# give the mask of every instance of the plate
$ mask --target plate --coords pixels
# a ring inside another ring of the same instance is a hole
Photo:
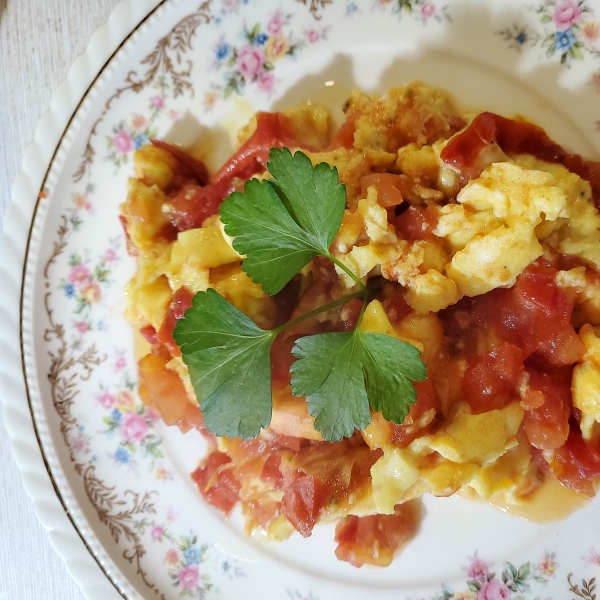
[[[589,0],[546,0],[535,4],[429,0],[208,0],[197,7],[183,0],[136,2],[124,0],[73,68],[38,131],[15,190],[4,241],[5,256],[15,257],[1,267],[6,297],[0,319],[6,337],[2,344],[2,394],[15,453],[43,523],[50,528],[65,516],[48,509],[54,493],[74,528],[54,543],[89,598],[193,598],[325,600],[379,598],[392,600],[426,598],[476,600],[593,597],[600,561],[598,501],[559,523],[537,525],[459,498],[425,498],[425,517],[416,538],[388,569],[355,568],[334,559],[333,526],[320,526],[309,540],[296,536],[279,545],[245,537],[239,514],[227,520],[203,502],[188,476],[205,452],[201,436],[164,427],[138,400],[132,332],[123,317],[123,287],[134,271],[118,218],[118,206],[125,196],[134,151],[153,137],[209,149],[209,167],[214,170],[234,149],[236,131],[255,110],[279,109],[307,100],[329,106],[338,120],[344,100],[354,87],[375,93],[416,80],[446,88],[463,106],[531,117],[561,144],[588,157],[600,157],[600,3]],[[82,542],[106,578],[99,580],[86,572],[75,549]]]

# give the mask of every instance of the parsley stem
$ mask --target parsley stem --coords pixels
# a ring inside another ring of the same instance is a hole
[[[270,330],[272,334],[277,335],[289,328],[313,317],[316,315],[341,305],[355,298],[364,298],[363,305],[361,312],[361,317],[366,305],[367,294],[366,296],[364,291],[361,291],[345,296],[308,312],[274,329]]]
[[[357,276],[354,272],[353,272],[345,265],[335,257],[331,253],[325,256],[345,272],[349,276],[350,276],[355,283],[360,287],[363,292],[367,292],[367,288]]]

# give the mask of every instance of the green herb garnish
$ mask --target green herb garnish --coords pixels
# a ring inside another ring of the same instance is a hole
[[[402,423],[416,399],[416,390],[409,380],[417,381],[425,378],[425,367],[416,348],[396,338],[362,331],[360,324],[370,293],[364,284],[328,251],[341,223],[345,206],[345,186],[339,183],[337,170],[324,162],[314,167],[304,153],[273,148],[267,167],[273,178],[260,181],[253,179],[245,184],[243,193],[235,192],[222,203],[220,212],[226,233],[234,237],[233,247],[246,257],[241,265],[246,273],[268,293],[276,294],[315,256],[324,256],[342,268],[356,283],[359,291],[334,301],[273,330],[263,330],[212,289],[195,295],[192,306],[175,327],[174,336],[186,364],[209,431],[219,436],[249,438],[257,436],[270,422],[272,410],[270,364],[270,345],[278,334],[299,322],[358,297],[364,302],[357,325],[353,332],[310,335],[298,339],[292,351],[297,360],[292,366],[292,390],[295,395],[306,396],[310,414],[315,417],[315,427],[327,441],[338,441],[353,434],[355,428],[363,429],[371,422],[369,407],[395,423]]]

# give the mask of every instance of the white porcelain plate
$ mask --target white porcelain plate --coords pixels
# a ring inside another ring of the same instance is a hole
[[[127,253],[117,210],[125,195],[134,150],[154,136],[188,145],[200,138],[214,170],[233,149],[236,131],[256,109],[279,109],[306,100],[328,104],[336,116],[353,87],[375,92],[418,80],[448,89],[464,106],[532,117],[558,142],[593,159],[600,157],[600,1],[538,0],[526,5],[516,1],[400,0],[208,0],[199,6],[186,0],[124,1],[83,58],[78,61],[39,130],[20,177],[6,225],[1,323],[8,339],[2,346],[3,395],[17,459],[26,472],[26,486],[40,508],[53,492],[75,527],[57,547],[90,597],[108,597],[88,584],[70,540],[81,539],[106,576],[106,588],[127,598],[191,598],[329,600],[375,598],[401,600],[424,598],[466,600],[595,598],[594,582],[600,571],[600,514],[597,500],[559,524],[536,525],[459,498],[426,498],[424,520],[416,538],[388,569],[356,568],[335,559],[332,526],[317,527],[312,537],[265,545],[244,536],[238,515],[228,520],[204,503],[188,476],[205,452],[201,435],[166,428],[143,407],[136,394],[136,370],[131,331],[123,317],[123,288],[135,265]],[[55,523],[53,512],[41,510],[41,518],[49,528]],[[46,469],[54,489],[41,483]]]

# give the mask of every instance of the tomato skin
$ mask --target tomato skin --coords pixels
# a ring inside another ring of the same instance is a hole
[[[491,144],[495,142],[505,153],[530,154],[544,161],[562,164],[570,171],[589,181],[596,206],[600,207],[600,162],[585,160],[579,155],[567,153],[564,149],[549,138],[543,129],[531,123],[506,118],[490,112],[483,112],[477,116],[465,130],[454,137],[443,149],[440,156],[443,161],[460,170],[464,183],[480,175],[482,168],[477,165],[477,157]]]
[[[282,512],[298,532],[304,537],[310,537],[319,513],[325,502],[325,486],[314,475],[307,475],[298,470],[294,474],[286,473],[285,477],[284,494],[282,501]]]
[[[479,356],[474,359],[465,373],[464,386],[465,397],[475,414],[503,408],[513,400],[516,394],[516,388],[523,371],[523,357],[521,349],[513,344],[504,343],[483,356]]]
[[[140,333],[147,342],[151,344],[155,344],[159,343],[158,335],[156,331],[152,325],[147,325],[139,329]]]
[[[257,174],[265,171],[269,153],[272,147],[287,147],[296,148],[301,146],[293,137],[288,117],[280,113],[259,112],[256,116],[257,122],[256,130],[250,137],[213,177],[207,185],[192,186],[190,191],[191,199],[181,193],[176,195],[170,202],[172,209],[170,213],[171,222],[178,232],[202,226],[205,219],[217,213],[221,203],[228,196],[242,183]]]
[[[183,317],[186,311],[192,305],[193,295],[185,287],[181,287],[175,293],[171,302],[167,308],[165,318],[157,334],[158,340],[166,346],[174,357],[181,356],[181,352],[173,338],[173,332],[177,321]]]
[[[413,382],[417,393],[417,398],[416,403],[410,406],[409,413],[402,424],[390,423],[391,427],[391,441],[398,446],[405,447],[415,439],[425,433],[424,429],[418,427],[418,420],[423,416],[425,412],[435,407],[435,391],[430,378],[423,381]]]
[[[241,485],[230,469],[221,469],[232,461],[228,455],[215,451],[209,455],[205,465],[197,468],[191,475],[198,487],[205,500],[226,514],[229,514],[239,499],[238,495]]]
[[[349,115],[335,133],[332,139],[328,150],[333,150],[339,148],[351,149],[354,145],[354,137],[356,129],[356,120],[360,117],[360,113],[354,113],[356,114]]]
[[[396,550],[414,535],[418,526],[418,515],[413,506],[408,504],[398,504],[393,515],[375,515],[363,517],[359,517],[352,515],[339,520],[336,526],[335,539],[337,546],[335,552],[338,559],[348,562],[358,568],[366,564],[371,564],[379,566],[388,566],[392,561]]]
[[[426,207],[412,206],[395,218],[394,224],[399,235],[405,239],[412,242],[419,240],[425,240],[430,238],[434,229],[437,225],[438,217],[436,209],[432,207]]]
[[[530,442],[534,447],[542,450],[558,448],[564,444],[569,434],[569,421],[571,402],[571,381],[572,369],[568,367],[556,368],[547,371],[529,362],[526,366],[526,370],[529,377],[529,387],[543,394],[544,401],[541,406],[524,411],[523,426]]]
[[[200,161],[196,159],[179,147],[160,140],[150,139],[152,145],[167,151],[177,159],[179,170],[183,176],[191,177],[196,180],[199,185],[206,185],[209,180],[209,175],[205,165]]]

